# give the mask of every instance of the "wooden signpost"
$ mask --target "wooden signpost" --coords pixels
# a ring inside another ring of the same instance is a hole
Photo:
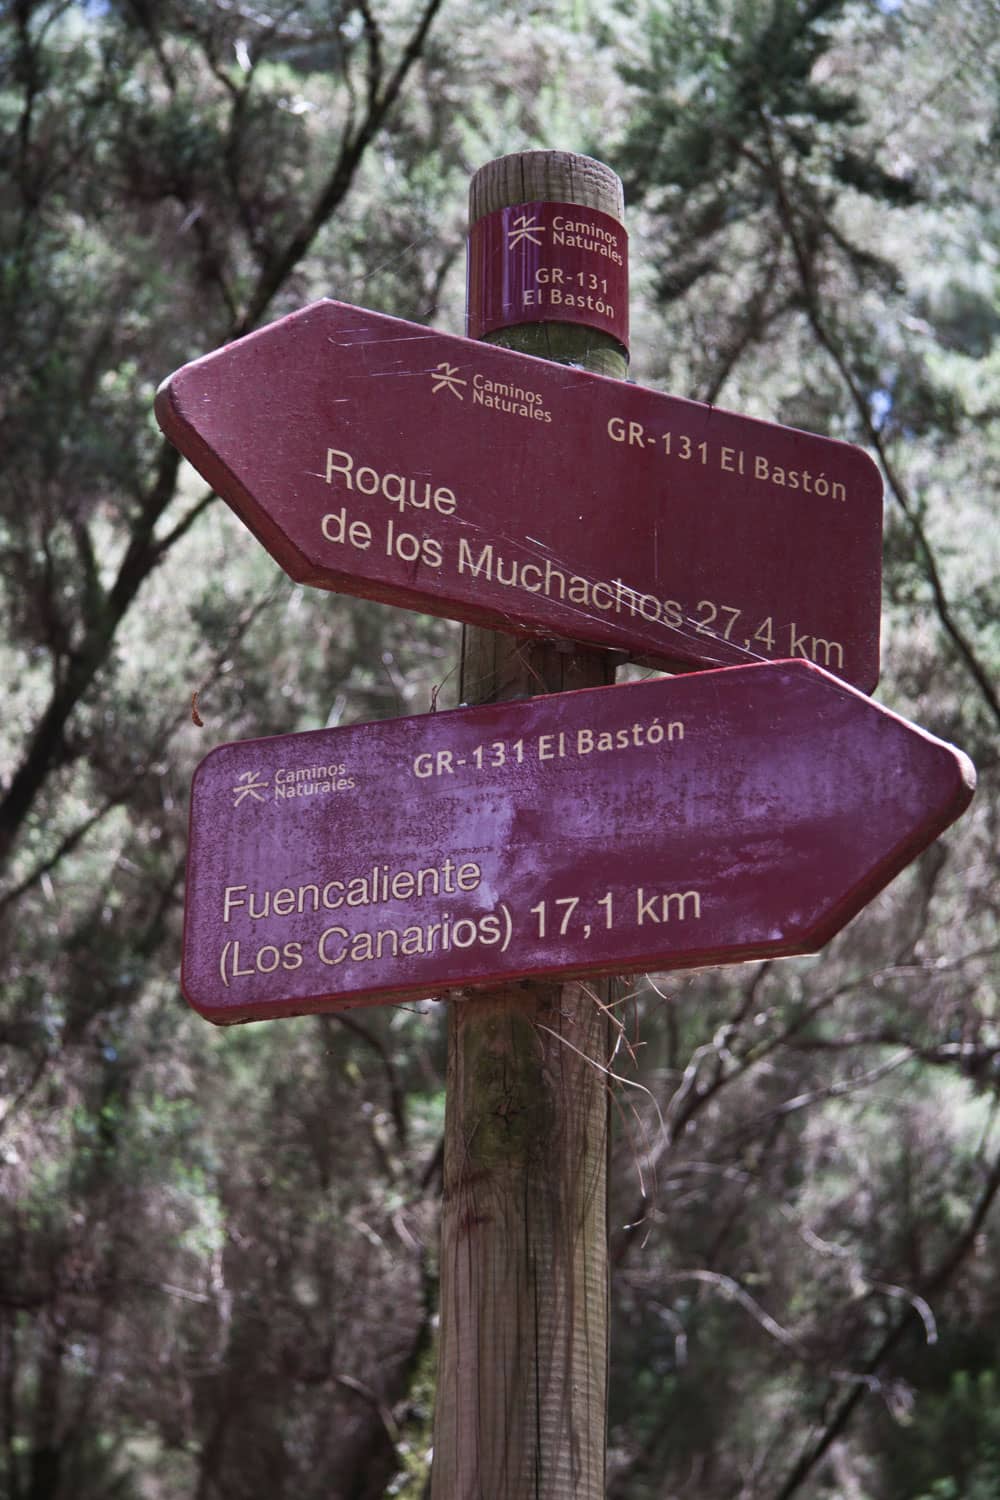
[[[591,976],[692,967],[815,951],[964,810],[973,792],[968,759],[809,663],[789,662],[720,670],[477,708],[219,746],[198,768],[192,791],[182,985],[190,1003],[211,1021],[227,1023],[481,988],[529,977]]]
[[[449,1005],[441,1223],[438,1359],[431,1500],[479,1491],[527,1498],[543,1490],[559,1500],[603,1500],[605,1492],[609,1323],[608,1192],[611,1099],[605,1070],[612,1058],[610,1011],[615,981],[517,982],[478,992],[475,1005]],[[464,626],[459,700],[483,703],[614,683],[614,656],[596,648]],[[617,221],[624,241],[622,185],[604,165],[563,152],[517,154],[484,165],[469,183],[470,237],[480,222],[524,201],[570,205],[574,222],[599,213]],[[488,341],[623,381],[628,353],[619,335],[582,314],[579,321],[524,322],[516,304],[509,309],[509,325],[483,333]],[[514,270],[518,258],[532,253],[528,243],[509,239],[493,263],[493,274],[523,287],[528,279]],[[563,264],[553,248],[549,266],[558,271]],[[478,316],[470,297],[470,324]]]
[[[469,341],[333,302],[320,302],[176,372],[156,397],[160,425],[296,580],[464,620],[462,700],[491,707],[219,746],[197,770],[192,797],[182,987],[194,1007],[219,1024],[431,995],[464,996],[450,1011],[433,1500],[601,1500],[604,1494],[607,1343],[605,1000],[595,977],[807,952],[819,947],[967,806],[975,777],[965,756],[864,699],[877,681],[882,486],[868,457],[849,446],[627,385],[627,249],[619,179],[590,159],[544,151],[490,162],[471,183]],[[681,678],[613,687],[614,652],[687,671]]]
[[[185,367],[163,384],[155,405],[160,425],[294,580],[505,630],[607,646],[649,663],[689,667],[803,656],[870,692],[878,679],[882,484],[871,458],[857,447],[444,334],[337,302],[322,300]]]

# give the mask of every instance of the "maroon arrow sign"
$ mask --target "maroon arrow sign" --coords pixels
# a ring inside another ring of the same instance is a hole
[[[324,300],[184,367],[160,387],[155,410],[164,431],[296,581],[507,630],[557,636],[624,651],[640,661],[689,667],[803,656],[868,692],[878,678],[882,491],[877,469],[861,449]]]
[[[192,796],[182,984],[190,1003],[214,1022],[227,1023],[462,990],[520,977],[621,973],[721,963],[815,951],[966,807],[975,775],[965,755],[879,707],[820,668],[782,661],[379,723],[222,745],[196,771]]]

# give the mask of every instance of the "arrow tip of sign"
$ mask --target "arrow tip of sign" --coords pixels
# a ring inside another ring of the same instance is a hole
[[[158,424],[166,436],[170,437],[170,428],[174,415],[174,398],[172,386],[175,376],[172,374],[164,379],[158,387],[154,399],[154,413]]]
[[[963,807],[968,805],[975,791],[977,783],[977,772],[974,764],[968,754],[957,747],[946,745],[955,758],[961,784],[960,791],[964,796]]]
[[[966,752],[953,744],[895,714],[890,715],[901,723],[910,734],[924,741],[929,753],[927,784],[929,790],[933,782],[935,763],[940,769],[938,784],[941,790],[940,821],[937,832],[943,831],[965,811],[973,797],[977,783],[977,773],[974,763]],[[886,714],[892,711],[882,709]]]
[[[928,795],[927,826],[932,829],[931,838],[939,836],[964,813],[972,800],[977,782],[976,769],[970,757],[961,749],[915,726],[908,726],[922,737],[932,755],[928,760],[927,789]],[[939,790],[939,799],[936,806],[930,806],[932,786]]]

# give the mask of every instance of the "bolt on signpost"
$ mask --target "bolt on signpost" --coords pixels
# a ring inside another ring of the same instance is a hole
[[[461,710],[220,746],[200,764],[192,788],[181,985],[192,1006],[219,1025],[431,995],[451,996],[433,1500],[594,1500],[604,1492],[607,1361],[606,1165],[607,1135],[608,976],[816,951],[968,805],[975,774],[963,754],[866,700],[878,677],[880,487],[871,461],[847,445],[626,385],[627,265],[619,179],[590,159],[549,151],[499,159],[472,179],[468,340],[332,302],[319,302],[175,372],[156,396],[160,425],[294,579],[465,621]],[[638,661],[717,669],[616,687],[610,647]]]

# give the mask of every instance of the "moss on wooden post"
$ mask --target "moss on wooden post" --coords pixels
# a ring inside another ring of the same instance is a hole
[[[441,1321],[432,1500],[604,1500],[607,1373],[607,1180],[608,1098],[603,1067],[608,1057],[607,986],[526,982],[456,1002],[450,1008],[441,1267]],[[462,699],[481,703],[614,681],[613,657],[566,642],[534,641],[468,627],[463,638]],[[529,152],[492,161],[474,176],[469,196],[471,222],[502,207],[540,201],[584,205],[622,220],[622,186],[613,171],[587,158],[561,152]],[[605,332],[568,322],[527,324],[494,331],[489,342],[623,378],[627,360],[619,344]]]

